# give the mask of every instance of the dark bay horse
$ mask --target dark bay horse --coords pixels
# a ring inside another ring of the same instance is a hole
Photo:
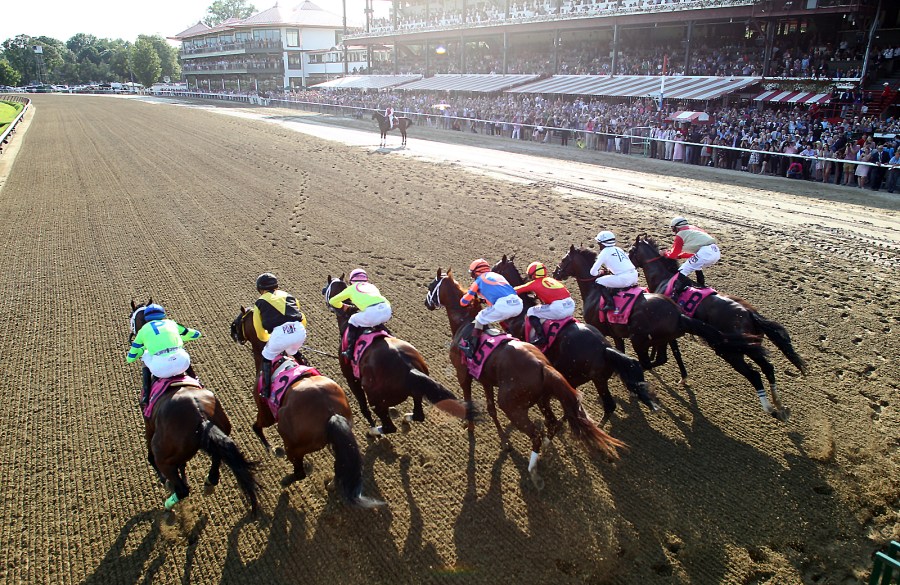
[[[461,419],[471,419],[473,415],[471,402],[464,404],[446,388],[430,376],[428,367],[423,357],[413,345],[396,337],[391,336],[376,338],[363,354],[359,365],[360,379],[354,377],[352,365],[344,358],[340,357],[340,367],[369,425],[368,435],[374,437],[397,431],[390,415],[390,409],[413,397],[413,411],[405,416],[405,422],[423,422],[425,418],[422,402],[423,397],[441,410]],[[328,276],[323,293],[327,307],[336,315],[342,340],[352,313],[332,307],[327,301],[348,287],[343,275],[339,279]],[[376,426],[369,405],[383,424]]]
[[[487,407],[502,442],[504,438],[495,407],[494,387],[497,387],[497,402],[514,426],[531,438],[532,448],[528,469],[533,483],[540,490],[544,484],[538,473],[537,466],[542,446],[547,446],[561,426],[550,406],[550,399],[555,397],[559,401],[574,436],[585,448],[597,450],[613,461],[618,458],[617,449],[625,444],[602,431],[584,410],[580,392],[573,388],[538,349],[529,343],[514,340],[501,345],[490,354],[483,367],[479,381],[485,389]],[[438,269],[436,278],[429,284],[425,305],[430,310],[446,308],[452,335],[450,359],[455,368],[466,401],[471,401],[472,380],[458,342],[469,334],[480,303],[472,303],[466,307],[459,305],[464,293],[449,269],[445,275]],[[529,409],[536,404],[544,415],[547,435],[529,418]],[[474,432],[470,424],[469,433]]]
[[[762,317],[756,309],[743,299],[723,294],[715,294],[706,297],[697,304],[694,317],[708,324],[729,337],[744,337],[749,342],[744,353],[732,352],[721,356],[750,381],[757,393],[764,411],[782,420],[787,420],[790,410],[782,406],[776,384],[774,367],[768,359],[761,342],[765,335],[801,373],[806,373],[806,363],[793,347],[789,334],[781,324]],[[650,289],[661,293],[666,287],[667,283],[678,271],[678,262],[662,255],[656,242],[645,234],[637,237],[629,252],[629,257],[636,266],[642,269]],[[744,354],[759,366],[769,383],[774,406],[769,403],[759,374],[744,360]]]
[[[379,146],[385,146],[388,132],[392,130],[389,120],[381,113],[375,110],[372,115],[372,119],[377,121],[379,126],[381,142]],[[396,124],[396,128],[400,131],[402,138],[402,146],[407,145],[407,130],[412,124],[411,120],[407,117],[395,116]]]
[[[220,467],[222,460],[233,471],[239,486],[249,502],[253,513],[257,511],[257,485],[254,475],[255,464],[247,460],[229,436],[232,429],[230,421],[217,398],[210,390],[197,386],[181,386],[170,390],[157,399],[150,417],[145,423],[145,437],[148,449],[148,460],[161,482],[173,491],[164,506],[170,510],[178,502],[185,499],[189,493],[185,470],[186,463],[201,449],[210,456],[211,466],[205,481],[206,492],[211,493],[220,480]],[[145,323],[143,311],[146,305],[137,305],[132,301],[130,323],[132,339]]]
[[[280,481],[284,488],[297,481],[305,479],[304,456],[331,446],[335,459],[335,482],[340,493],[348,504],[355,507],[368,508],[380,506],[385,504],[362,495],[362,456],[352,429],[352,412],[343,389],[331,379],[324,376],[307,376],[297,381],[284,393],[278,413],[277,429],[285,446],[284,451],[294,470]],[[253,394],[257,409],[257,418],[252,428],[266,449],[272,451],[262,429],[277,424],[271,410],[257,390],[262,361],[262,351],[265,345],[258,337],[252,322],[252,312],[241,306],[240,313],[231,324],[231,337],[239,344],[249,343],[254,357],[256,375],[254,379]]]
[[[573,244],[553,273],[555,279],[564,280],[570,277],[576,278],[582,296],[584,319],[603,333],[614,338],[618,350],[624,352],[624,339],[629,338],[642,367],[646,370],[662,365],[667,361],[666,348],[671,347],[684,383],[687,379],[687,373],[676,340],[687,333],[697,335],[714,349],[723,346],[726,341],[718,331],[700,321],[686,317],[672,300],[663,295],[646,293],[635,300],[628,324],[599,323],[599,312],[600,290],[590,272],[597,254],[586,248],[576,249]],[[656,360],[651,361],[649,351],[652,347]]]
[[[555,343],[544,353],[551,363],[574,388],[592,380],[597,389],[604,408],[604,415],[599,424],[604,425],[617,406],[608,388],[608,380],[614,373],[618,374],[626,388],[653,411],[660,409],[649,392],[640,363],[612,347],[596,327],[580,322],[572,322],[559,331]],[[511,258],[505,256],[490,269],[505,277],[511,285],[518,286],[526,283]],[[523,297],[524,309],[520,315],[506,322],[507,330],[515,337],[524,340],[526,311],[536,303],[530,294]]]

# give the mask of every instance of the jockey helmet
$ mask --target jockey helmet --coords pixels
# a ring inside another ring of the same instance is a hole
[[[277,278],[274,274],[270,273],[263,273],[258,276],[256,280],[256,288],[259,290],[268,290],[273,289],[278,287],[278,282]]]
[[[527,268],[527,275],[533,279],[546,277],[547,275],[546,269],[543,263],[539,262],[532,262]]]
[[[616,238],[613,232],[609,231],[601,231],[596,237],[596,241],[604,246],[614,246],[616,243]]]
[[[670,221],[670,225],[673,230],[677,230],[677,228],[684,227],[688,225],[688,221],[684,218],[679,216],[674,218]]]
[[[481,274],[490,270],[490,266],[486,260],[482,258],[474,260],[470,265],[469,268],[470,273],[473,278]]]
[[[166,315],[164,308],[158,304],[150,304],[145,307],[144,312],[144,317],[145,321],[150,321],[164,319]]]
[[[348,281],[351,283],[360,282],[368,282],[368,275],[362,268],[358,268],[351,271],[349,275]]]

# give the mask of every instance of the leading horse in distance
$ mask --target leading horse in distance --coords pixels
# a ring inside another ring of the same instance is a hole
[[[387,133],[393,129],[388,119],[381,112],[374,111],[372,115],[372,119],[377,121],[379,125],[380,135],[381,141],[379,146],[384,147],[386,144]],[[402,146],[406,146],[407,142],[407,130],[412,124],[411,120],[407,117],[403,117],[395,116],[396,124],[396,128],[400,131],[402,139]]]

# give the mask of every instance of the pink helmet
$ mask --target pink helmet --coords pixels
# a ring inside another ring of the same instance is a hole
[[[349,275],[348,281],[351,283],[360,282],[368,282],[368,275],[362,268],[358,268],[351,271]]]

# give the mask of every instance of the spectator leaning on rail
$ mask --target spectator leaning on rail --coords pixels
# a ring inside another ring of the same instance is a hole
[[[267,343],[262,351],[261,371],[263,376],[262,386],[260,393],[263,398],[268,398],[271,384],[273,362],[283,353],[293,356],[299,352],[306,339],[306,319],[293,296],[278,288],[279,284],[276,275],[269,273],[263,273],[256,280],[256,287],[261,296],[256,302],[253,308],[253,323],[258,339]]]
[[[714,238],[704,231],[692,225],[683,217],[674,217],[669,224],[676,235],[671,249],[664,254],[668,258],[677,259],[688,258],[687,262],[683,263],[679,269],[677,280],[673,288],[672,297],[676,298],[691,282],[689,276],[692,272],[697,271],[697,281],[700,286],[705,286],[705,280],[702,269],[716,263],[720,258],[720,251]]]
[[[151,384],[151,375],[160,378],[174,377],[187,372],[193,377],[193,373],[189,354],[183,348],[184,342],[202,337],[199,331],[185,327],[166,317],[165,309],[159,304],[149,304],[143,309],[145,323],[134,337],[125,361],[132,363],[140,356],[144,364],[142,371],[142,388],[141,405],[146,406],[149,400]]]

